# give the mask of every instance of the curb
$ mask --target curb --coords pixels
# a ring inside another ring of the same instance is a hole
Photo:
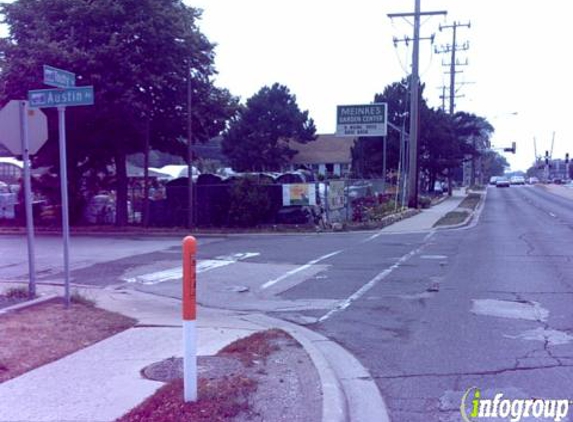
[[[485,202],[487,195],[487,190],[482,194],[480,193],[481,197],[480,201],[476,208],[469,213],[468,217],[461,223],[456,224],[452,225],[442,226],[437,226],[433,229],[440,230],[449,230],[456,229],[473,227],[478,221],[485,204]],[[471,224],[475,216],[474,225]]]
[[[298,341],[309,355],[320,377],[323,395],[322,399],[322,422],[342,422],[349,421],[353,422],[370,421],[388,422],[390,421],[385,403],[376,384],[367,369],[349,352],[335,342],[313,331],[295,324],[260,314],[243,315],[242,319],[250,322],[281,329],[287,332]]]
[[[20,303],[1,309],[0,310],[0,315],[19,310],[39,304],[40,304],[59,297],[58,295],[53,294],[49,295]]]

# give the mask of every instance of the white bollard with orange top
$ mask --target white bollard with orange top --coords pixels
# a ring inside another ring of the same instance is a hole
[[[186,236],[183,241],[183,295],[182,299],[183,309],[184,375],[184,402],[197,401],[197,346],[196,323],[196,260],[197,244],[196,239],[192,236]]]

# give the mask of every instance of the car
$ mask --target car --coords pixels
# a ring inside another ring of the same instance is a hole
[[[520,176],[513,176],[512,178],[511,176],[510,183],[513,185],[525,185],[525,181],[524,177]]]
[[[497,179],[496,183],[496,187],[510,187],[510,182],[507,178],[503,177],[501,177]]]
[[[499,176],[492,176],[489,181],[489,184],[493,186],[495,186],[497,181],[499,178]]]
[[[536,177],[531,177],[528,179],[528,183],[531,185],[533,185],[539,183],[539,179]]]

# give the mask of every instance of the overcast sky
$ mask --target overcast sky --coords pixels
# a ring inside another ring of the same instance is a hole
[[[281,1],[255,0],[186,0],[187,4],[204,9],[201,28],[211,41],[218,44],[216,51],[217,83],[245,100],[263,86],[277,82],[287,85],[296,96],[302,109],[308,109],[320,133],[334,133],[336,105],[369,103],[386,86],[405,77],[411,64],[411,44],[394,47],[392,37],[412,36],[412,25],[403,19],[389,20],[387,13],[414,12],[414,0],[297,0]],[[494,146],[508,146],[515,140],[518,150],[517,155],[506,154],[513,169],[526,169],[534,160],[533,137],[537,138],[538,156],[551,147],[552,134],[556,131],[554,157],[562,158],[566,152],[573,152],[570,146],[573,133],[566,104],[571,97],[570,16],[569,2],[558,0],[539,2],[519,0],[422,0],[422,11],[447,10],[447,17],[423,18],[422,36],[437,35],[433,46],[428,40],[421,43],[420,77],[426,85],[425,95],[431,106],[440,107],[441,86],[450,84],[441,61],[449,63],[449,55],[433,53],[434,47],[452,43],[452,30],[439,31],[439,25],[471,22],[471,28],[458,28],[458,45],[468,41],[471,49],[457,54],[460,62],[469,61],[456,81],[468,83],[460,88],[456,110],[472,112],[487,118],[496,129],[493,139]]]
[[[361,104],[371,102],[375,93],[406,76],[411,64],[411,44],[394,47],[392,37],[412,36],[412,25],[404,19],[389,20],[387,13],[414,12],[414,0],[298,0],[280,1],[258,0],[185,0],[186,4],[204,9],[200,28],[216,45],[217,84],[228,89],[244,101],[264,86],[277,82],[287,85],[297,97],[300,107],[309,111],[320,133],[334,133],[336,106],[340,104]],[[434,47],[451,44],[452,30],[439,31],[439,25],[471,22],[471,28],[458,28],[458,44],[469,42],[470,50],[458,54],[460,62],[469,61],[456,81],[467,83],[460,88],[456,110],[472,112],[487,118],[496,129],[493,139],[494,146],[501,147],[517,142],[518,154],[506,154],[513,169],[526,169],[534,160],[533,137],[537,138],[538,156],[551,147],[551,138],[555,131],[554,157],[563,158],[566,151],[572,153],[573,130],[568,103],[572,97],[571,18],[569,2],[561,0],[532,1],[528,0],[422,0],[422,11],[447,10],[447,17],[437,16],[423,19],[422,36],[437,35],[433,46],[428,40],[421,43],[420,71],[422,80],[426,85],[425,96],[431,106],[440,107],[441,85],[450,83],[441,62],[449,63],[449,55],[433,53]]]

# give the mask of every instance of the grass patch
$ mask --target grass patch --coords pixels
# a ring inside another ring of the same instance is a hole
[[[475,210],[477,206],[481,200],[482,195],[475,193],[471,193],[460,203],[459,208],[467,208],[473,210]]]
[[[54,361],[124,330],[134,325],[136,321],[122,315],[78,303],[74,303],[66,310],[62,299],[54,299],[49,301],[4,314],[0,316],[0,338],[2,342],[0,349],[0,383],[43,365]]]
[[[448,213],[435,223],[433,227],[441,226],[454,225],[463,223],[469,215],[469,211],[453,211]]]
[[[95,305],[95,300],[89,298],[82,294],[77,291],[73,291],[70,296],[70,302],[75,304],[79,304],[90,307],[94,307]]]

